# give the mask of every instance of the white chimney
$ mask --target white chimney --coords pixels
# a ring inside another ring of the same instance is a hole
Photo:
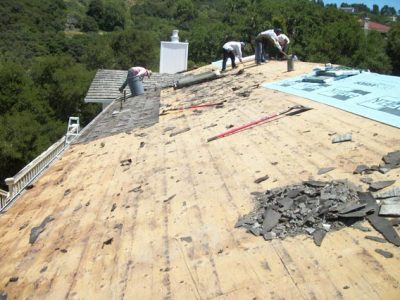
[[[178,34],[179,30],[174,30],[172,31],[171,42],[179,42],[179,38]]]
[[[186,43],[179,42],[178,30],[172,30],[171,42],[163,41],[161,42],[160,57],[160,68],[159,73],[165,73],[172,74],[188,70],[187,69],[188,53],[188,47],[189,43],[185,42]]]

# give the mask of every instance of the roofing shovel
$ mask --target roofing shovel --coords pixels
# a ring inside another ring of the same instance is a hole
[[[301,105],[297,105],[284,110],[286,111],[278,112],[274,113],[274,114],[263,117],[260,119],[238,127],[234,128],[231,129],[225,132],[210,138],[206,141],[208,142],[219,139],[238,132],[258,124],[271,121],[277,119],[278,117],[281,118],[287,116],[292,116],[312,109]]]

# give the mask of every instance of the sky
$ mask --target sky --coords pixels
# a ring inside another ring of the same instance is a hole
[[[359,4],[360,3],[367,5],[371,10],[373,5],[373,4],[377,4],[380,10],[384,5],[387,5],[396,9],[396,11],[400,10],[400,0],[381,0],[383,1],[375,0],[366,0],[362,1],[344,0],[324,0],[324,4],[333,4],[335,3],[339,7],[341,3],[353,4],[355,3]]]

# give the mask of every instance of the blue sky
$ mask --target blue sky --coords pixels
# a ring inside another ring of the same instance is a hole
[[[384,5],[387,5],[395,8],[397,12],[399,9],[400,11],[400,0],[384,0],[380,1],[374,0],[354,1],[350,0],[347,1],[343,0],[338,1],[336,0],[324,0],[324,4],[327,4],[336,3],[338,7],[342,3],[352,4],[357,3],[362,3],[366,5],[371,9],[372,9],[373,4],[377,4],[379,7],[380,10]]]

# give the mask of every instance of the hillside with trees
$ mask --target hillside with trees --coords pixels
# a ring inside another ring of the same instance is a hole
[[[220,58],[222,44],[230,39],[246,41],[245,55],[254,54],[253,38],[260,32],[273,27],[280,27],[292,39],[290,53],[294,53],[303,61],[328,62],[366,69],[380,73],[400,75],[400,24],[388,18],[393,15],[393,8],[374,6],[372,10],[360,5],[356,14],[348,14],[331,5],[325,6],[322,1],[296,0],[273,1],[269,0],[154,0],[150,1],[102,0],[1,0],[0,5],[0,116],[0,185],[4,186],[3,180],[15,173],[64,134],[69,116],[79,116],[84,126],[101,110],[99,106],[82,102],[97,69],[126,69],[133,64],[145,66],[157,70],[159,61],[159,44],[161,40],[169,40],[172,30],[179,29],[180,40],[188,40],[190,44],[189,67],[200,66]],[[358,19],[365,16],[390,25],[392,29],[387,36],[374,31],[365,34]]]

